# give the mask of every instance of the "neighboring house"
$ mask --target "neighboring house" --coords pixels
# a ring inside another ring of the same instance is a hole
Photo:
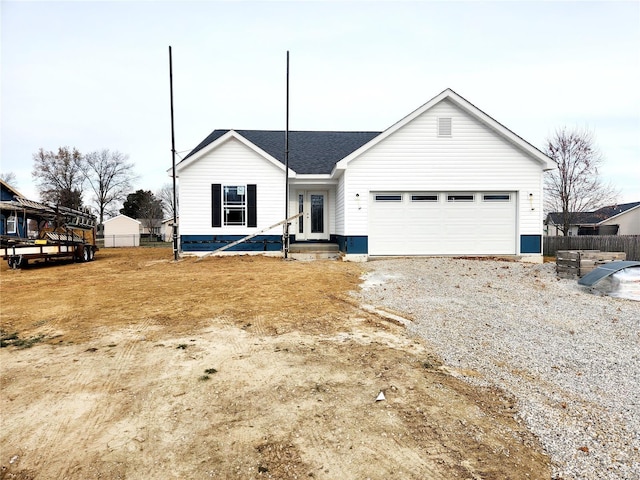
[[[577,212],[571,214],[572,221],[569,230],[568,235],[572,236],[579,235],[640,235],[640,202],[627,203],[604,207],[592,212]],[[562,212],[553,212],[548,214],[545,223],[545,234],[551,236],[559,236],[563,235],[561,228],[563,223]]]
[[[383,132],[289,131],[289,216],[302,212],[303,216],[293,221],[290,230],[293,242],[335,242],[347,260],[364,260],[369,256],[396,255],[520,255],[530,261],[542,261],[542,173],[555,167],[550,158],[453,91],[447,89]],[[185,253],[204,254],[250,234],[255,234],[285,219],[285,131],[214,130],[176,168],[179,179],[180,248]],[[259,251],[273,252],[282,250],[282,227],[278,226],[230,249],[236,252]]]
[[[162,219],[146,219],[140,218],[137,220],[141,223],[140,233],[145,236],[149,236],[154,235],[158,236],[162,235],[163,223]]]
[[[8,237],[21,237],[26,238],[27,234],[25,221],[18,212],[18,199],[23,198],[19,192],[2,180],[0,180],[0,235]]]
[[[37,221],[33,218],[40,218],[42,212],[47,211],[54,212],[48,206],[25,198],[14,188],[2,180],[0,180],[0,236],[4,245],[5,241],[15,240],[15,238],[37,238]]]
[[[160,235],[163,241],[168,242],[173,241],[173,237],[174,223],[173,218],[172,218],[161,221]],[[179,217],[177,220],[179,221]]]
[[[117,247],[134,247],[140,245],[140,240],[141,222],[122,214],[104,221],[103,225],[104,231],[104,248]]]

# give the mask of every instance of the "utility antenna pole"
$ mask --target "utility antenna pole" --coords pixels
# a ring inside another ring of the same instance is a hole
[[[289,219],[289,51],[287,51],[286,58],[286,115],[285,138],[285,215],[285,219]],[[286,260],[288,258],[289,248],[289,230],[290,222],[287,220],[284,224],[283,243],[283,255]]]
[[[171,140],[172,162],[173,197],[172,199],[173,203],[173,225],[172,229],[174,260],[178,261],[178,235],[177,212],[176,178],[176,153],[175,146],[174,123],[173,89],[172,62],[172,49],[169,45],[169,65],[170,87],[170,100],[171,122]]]

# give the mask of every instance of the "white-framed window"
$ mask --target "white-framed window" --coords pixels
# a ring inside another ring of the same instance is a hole
[[[438,202],[439,198],[438,199],[438,194],[412,194],[411,197],[411,201],[414,202]]]
[[[437,117],[437,137],[452,137],[452,117]]]
[[[8,217],[6,222],[7,234],[16,234],[17,232],[17,219],[15,215],[12,215]]]
[[[511,198],[510,194],[506,194],[501,193],[497,194],[483,194],[483,201],[486,202],[509,202]]]
[[[475,197],[474,194],[448,194],[447,197],[447,201],[450,202],[474,202]]]
[[[238,225],[242,226],[246,225],[246,220],[247,216],[246,211],[247,204],[246,199],[246,185],[225,185],[223,188],[223,221],[225,226],[232,225]]]
[[[211,226],[215,228],[226,226],[245,226],[251,228],[257,227],[257,184],[235,185],[225,185],[218,183],[216,184],[211,184]]]
[[[376,194],[375,197],[375,201],[378,202],[401,202],[402,200],[402,195],[400,194]]]

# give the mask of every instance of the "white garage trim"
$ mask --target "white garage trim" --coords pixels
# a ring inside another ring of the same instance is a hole
[[[368,244],[370,255],[516,255],[516,192],[391,192],[370,192]]]

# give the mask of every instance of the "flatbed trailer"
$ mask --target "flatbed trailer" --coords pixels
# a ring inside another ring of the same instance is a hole
[[[66,241],[48,243],[19,243],[0,249],[3,260],[7,260],[9,267],[15,269],[24,267],[31,261],[47,261],[65,259],[77,261],[92,261],[98,248],[94,245],[82,242]]]
[[[15,269],[25,267],[29,262],[40,261],[45,262],[64,259],[83,262],[92,261],[98,249],[96,242],[96,217],[87,211],[77,210],[59,206],[51,206],[23,199],[17,199],[10,202],[1,202],[0,206],[6,214],[10,210],[14,215],[22,215],[22,226],[27,225],[30,221],[35,227],[35,238],[27,238],[23,235],[5,235],[1,236],[0,256],[7,261],[10,268]],[[22,234],[27,230],[15,229]]]

